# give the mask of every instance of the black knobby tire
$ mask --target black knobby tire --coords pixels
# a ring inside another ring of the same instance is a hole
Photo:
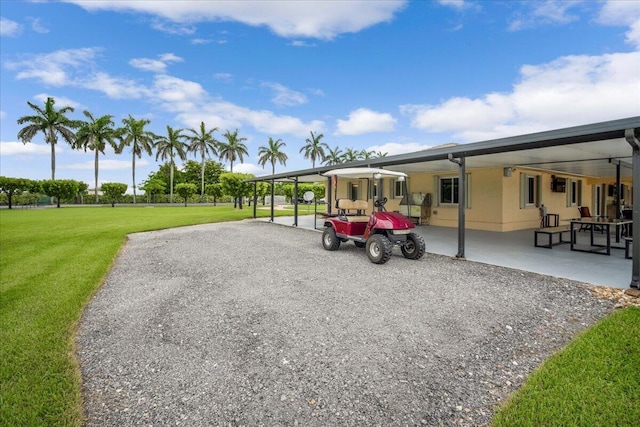
[[[366,244],[365,242],[355,241],[354,242],[355,246],[359,248],[363,248],[367,245]]]
[[[322,236],[322,240],[323,246],[326,250],[333,251],[337,250],[339,247],[341,242],[338,238],[334,229],[330,226],[325,228]]]
[[[412,232],[407,235],[407,240],[404,245],[401,246],[401,250],[405,258],[415,260],[419,259],[424,255],[425,251],[425,243],[423,238],[419,234]]]
[[[368,239],[366,243],[366,249],[367,255],[371,262],[378,264],[383,264],[387,262],[390,258],[392,253],[392,247],[391,243],[387,237],[383,235],[379,234],[375,234]]]

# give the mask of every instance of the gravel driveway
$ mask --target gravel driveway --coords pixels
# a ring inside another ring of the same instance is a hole
[[[613,310],[613,302],[594,298],[581,283],[428,254],[418,262],[404,259],[397,248],[387,265],[370,264],[363,250],[345,242],[336,253],[323,250],[320,233],[254,221],[195,226],[131,235],[104,284],[84,313],[77,336],[77,355],[81,366],[86,424],[104,426],[145,425],[230,426],[425,425],[481,425],[489,423],[497,405],[518,388],[537,365],[587,327]]]

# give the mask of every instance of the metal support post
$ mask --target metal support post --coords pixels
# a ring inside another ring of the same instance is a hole
[[[298,225],[298,178],[296,175],[294,182],[294,222],[293,226],[297,227]]]
[[[465,158],[463,157],[455,159],[451,153],[448,156],[449,161],[455,163],[459,166],[458,173],[458,253],[454,256],[459,259],[465,259],[465,197],[466,199],[465,190],[466,169],[465,162]]]
[[[640,247],[640,140],[640,129],[627,129],[625,132],[625,139],[631,146],[633,151],[632,158],[633,167],[632,174],[633,208],[632,214],[633,228],[632,234],[633,240],[632,245],[633,249],[632,260],[632,277],[630,287],[640,289],[640,250],[637,249]]]

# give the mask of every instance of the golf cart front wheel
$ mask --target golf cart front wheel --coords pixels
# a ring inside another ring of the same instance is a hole
[[[424,240],[421,236],[413,232],[407,235],[407,239],[404,245],[401,246],[401,250],[405,258],[415,260],[419,259],[424,255],[425,251],[425,244]]]
[[[392,247],[391,243],[387,237],[383,235],[379,234],[375,234],[368,239],[366,243],[366,249],[367,255],[371,262],[378,264],[383,264],[387,262],[391,256],[392,252]]]
[[[336,233],[333,227],[326,227],[323,233],[322,240],[323,245],[324,249],[331,251],[336,251],[339,247],[341,242],[336,235]]]

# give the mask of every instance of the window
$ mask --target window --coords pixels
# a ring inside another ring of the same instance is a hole
[[[521,209],[540,206],[541,202],[541,177],[538,175],[530,175],[523,173],[520,176],[520,207]]]
[[[404,181],[395,180],[394,182],[394,186],[393,197],[396,198],[400,198],[404,197],[405,193],[405,188]]]
[[[351,181],[348,185],[348,198],[352,200],[356,200],[359,199],[359,183],[351,183]]]
[[[377,182],[373,181],[371,183],[371,198],[375,200],[377,199],[378,195],[378,186]]]
[[[571,205],[574,206],[577,204],[578,200],[578,193],[577,188],[578,184],[576,180],[571,180]]]
[[[536,180],[536,176],[526,176],[525,181],[526,179],[526,187],[525,189],[526,193],[525,198],[526,202],[526,206],[536,206],[537,202]]]
[[[458,177],[452,177],[450,178],[440,178],[439,189],[439,203],[444,204],[458,204]]]

